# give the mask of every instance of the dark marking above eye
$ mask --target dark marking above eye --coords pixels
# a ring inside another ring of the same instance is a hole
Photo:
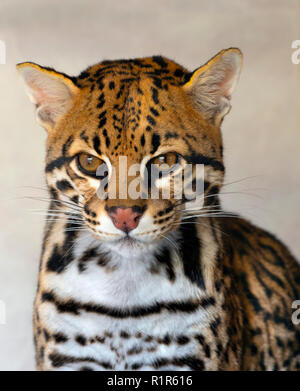
[[[140,139],[141,146],[144,146],[145,144],[145,137],[143,133]]]
[[[67,151],[70,147],[74,140],[74,137],[71,135],[70,135],[67,140],[63,145],[62,149],[62,153],[65,157]]]
[[[112,91],[115,87],[115,85],[114,81],[112,81],[109,83],[109,87]]]
[[[80,138],[87,143],[88,143],[88,135],[87,137],[84,129],[80,134]]]
[[[100,146],[100,139],[98,135],[95,135],[93,139],[93,144],[95,151],[99,154],[101,154],[101,152],[99,148]]]
[[[151,153],[153,153],[157,150],[160,145],[160,136],[157,134],[153,134],[152,137],[152,148],[153,146]]]

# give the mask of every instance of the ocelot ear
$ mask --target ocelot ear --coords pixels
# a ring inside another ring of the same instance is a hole
[[[79,89],[72,80],[72,78],[49,68],[45,68],[33,63],[27,62],[16,65],[25,82],[26,89],[30,99],[36,106],[36,111],[37,121],[48,131],[52,130],[59,119],[72,107],[74,98],[78,92]]]
[[[192,98],[196,108],[210,121],[216,125],[220,125],[224,116],[228,113],[231,107],[230,102],[231,96],[238,81],[242,65],[242,54],[240,50],[236,48],[232,48],[223,50],[205,64],[193,72],[190,79],[183,87],[184,89]]]

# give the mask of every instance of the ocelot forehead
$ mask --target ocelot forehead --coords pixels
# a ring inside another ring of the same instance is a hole
[[[189,79],[189,73],[182,67],[170,60],[157,56],[149,58],[137,60],[106,61],[89,68],[76,79],[76,83],[81,89],[73,108],[64,118],[50,137],[50,144],[57,143],[58,149],[64,152],[73,154],[88,147],[90,152],[94,151],[100,155],[105,154],[113,159],[119,156],[126,155],[138,161],[145,155],[155,153],[159,147],[174,145],[182,152],[191,153],[200,149],[211,154],[215,151],[218,140],[211,140],[216,134],[205,121],[191,107],[181,87]]]

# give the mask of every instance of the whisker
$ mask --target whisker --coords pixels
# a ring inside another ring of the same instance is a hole
[[[264,175],[260,174],[256,175],[255,175],[247,177],[242,178],[231,182],[227,182],[223,183],[222,187],[238,183],[243,182],[247,180],[256,178],[260,177],[264,177]]]
[[[77,211],[81,211],[83,209],[75,204],[72,204],[71,202],[59,200],[55,200],[51,198],[39,197],[27,196],[23,196],[25,197],[21,197],[21,199],[27,199],[36,200],[44,202],[53,202],[69,207],[69,209],[72,209]]]
[[[43,188],[44,187],[30,186],[19,186],[20,189],[24,188],[36,190],[41,190],[46,192],[49,193],[49,189],[47,187]],[[69,199],[71,203],[72,203],[77,206],[78,206],[78,204],[72,201],[72,197],[69,196],[65,194],[63,194],[63,196]],[[80,206],[84,205],[79,201],[78,201]],[[49,198],[49,200],[52,200],[52,198]]]
[[[176,250],[177,251],[179,251],[179,249],[175,242],[174,242],[169,238],[165,235],[161,234],[158,235],[161,236],[169,241],[173,246]]]

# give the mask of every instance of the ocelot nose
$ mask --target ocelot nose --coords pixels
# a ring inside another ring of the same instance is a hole
[[[117,228],[127,233],[136,228],[138,225],[144,211],[141,207],[137,206],[129,207],[124,207],[122,206],[118,207],[114,207],[106,208],[107,212],[116,228]]]

